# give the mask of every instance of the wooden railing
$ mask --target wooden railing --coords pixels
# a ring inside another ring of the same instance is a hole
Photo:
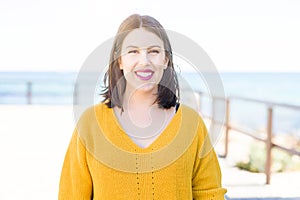
[[[217,124],[224,126],[225,130],[225,134],[224,155],[221,156],[226,158],[228,154],[229,144],[229,134],[230,130],[234,130],[239,133],[247,135],[257,140],[264,142],[266,146],[266,161],[265,166],[266,184],[270,184],[271,174],[272,159],[271,154],[272,148],[276,147],[292,155],[296,155],[300,156],[300,152],[294,149],[289,148],[281,145],[273,143],[273,111],[275,107],[282,107],[292,109],[300,112],[300,106],[290,105],[286,104],[282,104],[265,101],[258,100],[249,98],[238,97],[234,96],[224,98],[220,97],[213,97],[206,93],[200,92],[195,92],[199,95],[200,107],[201,109],[201,98],[206,97],[210,98],[212,101],[212,112],[211,116],[206,115],[202,113],[203,118],[209,118],[212,124],[212,125]],[[243,130],[239,127],[232,125],[230,117],[231,111],[230,109],[232,100],[238,100],[260,104],[265,105],[267,112],[266,135],[266,137],[262,137],[254,134],[248,131]],[[215,112],[214,103],[216,100],[220,101],[225,101],[226,110],[225,113],[225,121],[221,122],[215,119],[214,114]]]

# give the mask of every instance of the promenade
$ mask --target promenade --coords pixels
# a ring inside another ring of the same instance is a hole
[[[6,200],[7,199],[28,199],[32,200],[37,199],[50,200],[57,199],[58,185],[63,159],[73,131],[74,126],[72,106],[42,106],[34,105],[28,106],[0,105],[0,132],[1,136],[0,145],[1,162],[0,169],[0,199]],[[227,199],[232,200],[242,199],[243,200],[249,199],[284,200],[293,200],[300,199],[300,172],[280,173],[271,175],[271,185],[265,185],[265,175],[260,173],[251,173],[234,168],[235,155],[239,152],[239,144],[234,144],[237,146],[231,146],[229,150],[229,154],[227,159],[219,158],[223,175],[223,186],[228,189]],[[221,152],[222,146],[221,141],[216,147],[217,152]]]
[[[265,183],[265,175],[262,173],[252,173],[242,170],[237,169],[239,168],[234,167],[234,163],[232,163],[227,159],[219,158],[223,176],[223,186],[228,189],[227,195],[227,199],[232,200],[247,200],[245,199],[254,200],[262,199],[269,200],[300,200],[300,172],[288,172],[272,174],[271,180],[271,184],[267,185]]]

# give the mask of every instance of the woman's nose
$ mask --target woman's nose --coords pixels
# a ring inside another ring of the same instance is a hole
[[[139,57],[139,64],[142,65],[148,65],[149,64],[149,60],[147,51],[143,50],[145,51],[141,51]]]

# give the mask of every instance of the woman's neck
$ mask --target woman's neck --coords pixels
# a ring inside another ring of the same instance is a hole
[[[119,122],[127,134],[131,135],[136,138],[144,137],[146,138],[154,136],[160,134],[167,125],[171,120],[175,114],[175,108],[173,107],[169,109],[163,109],[159,108],[158,104],[154,103],[157,97],[157,88],[153,88],[153,90],[130,90],[130,88],[127,88],[124,94],[123,105],[124,110],[123,111],[119,108],[115,107],[114,109]]]
[[[123,108],[128,110],[141,110],[148,109],[151,107],[157,107],[157,105],[155,103],[157,96],[157,87],[149,91],[137,90],[129,87],[127,88],[126,88],[123,101]]]

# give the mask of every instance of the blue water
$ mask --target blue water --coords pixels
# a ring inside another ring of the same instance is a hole
[[[32,100],[34,104],[72,104],[74,84],[75,83],[77,74],[74,72],[0,72],[0,104],[26,104],[27,83],[32,82]],[[300,105],[300,73],[220,73],[226,96],[238,96],[281,103]],[[203,90],[204,85],[194,83],[200,79],[199,77],[188,74],[184,74],[188,82],[196,89]]]
[[[28,82],[31,82],[31,88],[32,99],[31,97],[32,104],[50,104],[71,105],[73,102],[73,92],[77,74],[74,72],[0,72],[0,104],[26,104],[27,100]],[[246,97],[278,103],[300,105],[300,73],[221,73],[220,75],[226,96],[237,96]],[[252,128],[256,130],[263,130],[265,126],[267,117],[267,106],[263,104],[259,104],[233,100],[231,104],[231,116],[232,121]],[[274,110],[274,128],[279,132],[285,132],[287,127],[291,133],[300,134],[300,110],[289,109],[277,107]],[[193,89],[200,90],[207,90],[203,81],[200,77],[194,74],[182,74],[189,83]],[[211,109],[204,101],[202,107],[206,108],[207,112]]]
[[[260,100],[269,101],[278,103],[293,104],[300,105],[300,73],[221,73],[220,75],[224,88],[226,96],[236,96],[252,98]],[[195,85],[196,81],[201,81],[201,77],[193,74],[185,74],[184,76],[191,85],[191,86],[196,85],[203,90],[203,85],[196,84]]]

